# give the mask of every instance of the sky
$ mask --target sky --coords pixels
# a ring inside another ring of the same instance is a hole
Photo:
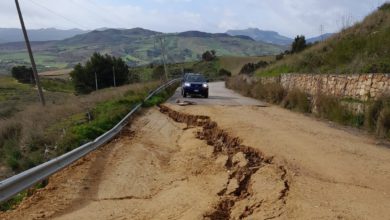
[[[179,32],[191,30],[196,30],[215,33],[221,33],[231,29],[258,28],[264,30],[272,30],[289,37],[293,37],[300,34],[310,37],[317,36],[321,33],[336,32],[344,26],[361,20],[387,0],[19,0],[22,10],[27,29],[50,28],[68,29],[75,28],[90,30],[103,27],[116,28],[130,28],[139,27],[164,32]],[[14,0],[0,0],[0,28],[7,28],[20,27]]]

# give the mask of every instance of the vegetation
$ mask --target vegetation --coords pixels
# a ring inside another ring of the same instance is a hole
[[[302,36],[298,36],[294,39],[294,43],[293,41],[291,48],[291,53],[298,53],[302,51],[307,47],[306,42],[305,36],[301,35]]]
[[[331,96],[321,94],[316,97],[316,104],[315,102],[316,110],[316,114],[320,117],[325,118],[329,120],[337,122],[344,125],[348,125],[356,127],[360,127],[363,126],[364,120],[364,115],[360,114],[355,115],[350,112],[346,107],[342,105],[343,101],[338,98]]]
[[[75,91],[74,85],[72,81],[58,78],[41,78],[40,82],[41,82],[42,87],[47,91],[56,92],[70,93],[74,93]]]
[[[383,97],[373,102],[369,105],[369,106],[366,112],[364,124],[365,124],[366,128],[373,132],[374,132],[380,137],[386,138],[390,138],[390,97]]]
[[[129,83],[129,77],[135,81],[138,79],[134,76],[130,76],[129,68],[121,58],[117,58],[106,54],[104,56],[98,53],[94,53],[90,59],[86,62],[84,66],[80,63],[75,66],[73,71],[70,74],[74,83],[76,92],[82,94],[89,93],[97,89],[95,88],[101,89],[113,86],[120,86]]]
[[[70,68],[80,62],[84,63],[90,56],[93,52],[105,53],[121,58],[131,67],[148,65],[150,63],[158,63],[161,59],[161,48],[155,46],[155,36],[161,33],[138,28],[126,30],[119,30],[111,29],[103,31],[94,31],[64,40],[52,42],[45,42],[35,45],[36,50],[34,54],[37,62],[39,72],[48,70]],[[164,35],[168,63],[187,62],[199,61],[205,50],[214,50],[219,56],[251,56],[272,55],[277,54],[283,51],[283,47],[227,35],[209,34],[198,34],[189,32],[189,33],[168,34]],[[0,45],[0,72],[8,72],[14,65],[28,65],[29,60],[22,43],[16,43],[11,45],[3,46]]]
[[[292,72],[303,73],[337,73],[341,74],[350,73],[385,73],[390,72],[390,10],[387,10],[389,2],[379,8],[379,10],[368,16],[361,22],[351,27],[344,30],[325,41],[312,46],[297,54],[284,55],[284,58],[264,69],[260,69],[256,71],[256,75],[261,76],[265,75],[269,76]]]
[[[163,65],[159,65],[155,67],[154,68],[152,74],[152,79],[157,80],[161,80],[165,78],[165,70]]]
[[[210,61],[214,61],[212,60],[216,59],[216,51],[214,50],[210,50],[212,51],[207,51],[202,54],[202,60],[207,62]]]
[[[244,74],[251,75],[258,69],[267,67],[269,64],[268,62],[264,61],[260,61],[257,63],[248,63],[243,66],[239,74]]]
[[[17,92],[28,92],[35,96],[35,100],[20,100],[20,106],[17,102],[13,102],[7,98],[1,102],[1,107],[10,105],[3,105],[3,103],[14,104],[13,108],[1,111],[3,117],[0,126],[0,166],[5,166],[10,168],[14,172],[19,172],[34,166],[52,157],[67,151],[78,145],[95,137],[108,129],[126,114],[133,104],[142,100],[149,90],[157,85],[156,83],[138,84],[103,90],[89,95],[76,97],[66,93],[58,93],[57,91],[53,97],[50,92],[45,92],[48,98],[48,104],[43,110],[37,102],[35,90],[30,86],[14,82],[12,85]],[[53,88],[62,90],[63,87],[56,88],[54,83]],[[10,84],[11,80],[8,80],[6,85]],[[0,89],[0,98],[2,95]],[[90,117],[87,117],[87,112]]]
[[[276,83],[263,84],[261,83],[256,83],[250,91],[250,95],[257,99],[264,100],[271,103],[276,104],[280,104],[283,100],[286,95],[286,91],[285,90],[280,84]]]
[[[218,76],[221,77],[228,77],[232,76],[232,73],[229,71],[223,68],[221,68],[218,72]]]
[[[390,137],[390,121],[386,120],[390,117],[390,98],[386,98],[370,103],[365,104],[370,107],[366,115],[360,114],[353,114],[346,104],[350,100],[341,100],[335,97],[323,95],[321,94],[313,97],[297,89],[289,91],[287,91],[278,83],[263,83],[260,81],[253,84],[248,84],[242,77],[236,76],[231,78],[226,81],[227,87],[235,90],[246,96],[248,96],[282,106],[283,107],[292,110],[304,113],[311,113],[312,111],[315,116],[333,121],[345,125],[347,125],[361,128],[365,124],[368,129],[376,133],[381,137]]]
[[[11,73],[13,77],[21,83],[34,84],[35,82],[33,74],[33,72],[32,68],[28,68],[25,66],[14,66],[16,67],[12,67]]]
[[[45,109],[32,107],[20,112],[14,117],[7,118],[0,126],[0,166],[7,166],[16,173],[35,166],[53,157],[60,155],[94,139],[111,128],[124,117],[135,104],[141,102],[151,89],[156,87],[158,83],[149,83],[144,85],[134,85],[123,87],[102,90],[86,96],[69,98],[64,104],[59,105],[49,104]],[[171,87],[155,96],[144,104],[144,108],[161,103],[171,96],[176,89],[175,87]],[[29,191],[24,191],[5,203],[0,204],[0,210],[4,211],[13,207],[17,204],[26,196],[28,196]],[[40,183],[37,187],[41,187]]]

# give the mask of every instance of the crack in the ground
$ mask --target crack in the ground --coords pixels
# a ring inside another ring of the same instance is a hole
[[[215,206],[213,211],[204,214],[204,218],[213,220],[226,219],[230,219],[232,210],[236,203],[252,196],[251,181],[251,176],[264,166],[272,163],[273,158],[271,157],[267,158],[259,151],[251,147],[243,145],[241,139],[237,137],[233,137],[224,130],[219,128],[216,122],[212,121],[208,116],[186,114],[173,110],[166,106],[160,105],[160,111],[165,114],[166,114],[175,121],[181,123],[186,123],[188,127],[193,126],[202,127],[202,130],[198,131],[196,135],[198,139],[205,140],[207,144],[214,147],[214,155],[217,156],[221,154],[229,156],[225,163],[225,167],[230,173],[227,183],[223,189],[216,194],[220,197],[219,203]],[[286,203],[286,198],[290,187],[287,177],[287,171],[282,165],[279,168],[283,174],[279,177],[284,183],[284,188],[281,190],[279,198],[285,206]],[[242,219],[248,217],[253,214],[255,210],[260,208],[263,201],[261,201],[250,206],[246,206],[245,210],[240,214],[239,219]],[[239,153],[241,153],[245,156],[246,164],[243,166],[234,161],[233,157]],[[237,187],[233,192],[228,192],[228,188],[231,181],[237,181]],[[279,216],[283,214],[283,210],[281,212]]]

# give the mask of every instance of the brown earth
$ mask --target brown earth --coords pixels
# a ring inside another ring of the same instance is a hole
[[[27,199],[15,210],[0,214],[0,219],[38,219],[42,218],[69,219],[334,219],[390,219],[390,149],[378,144],[378,141],[358,131],[351,131],[299,114],[276,107],[232,106],[190,106],[182,107],[172,104],[167,104],[168,108],[162,108],[162,114],[156,108],[147,110],[145,114],[134,121],[132,127],[125,130],[121,136],[106,146],[52,177],[48,186]]]

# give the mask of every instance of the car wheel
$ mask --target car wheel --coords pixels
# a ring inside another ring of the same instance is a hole
[[[204,97],[207,98],[209,97],[209,93],[208,92],[204,94]]]
[[[184,91],[182,95],[185,99],[187,97],[187,93],[185,92]]]

